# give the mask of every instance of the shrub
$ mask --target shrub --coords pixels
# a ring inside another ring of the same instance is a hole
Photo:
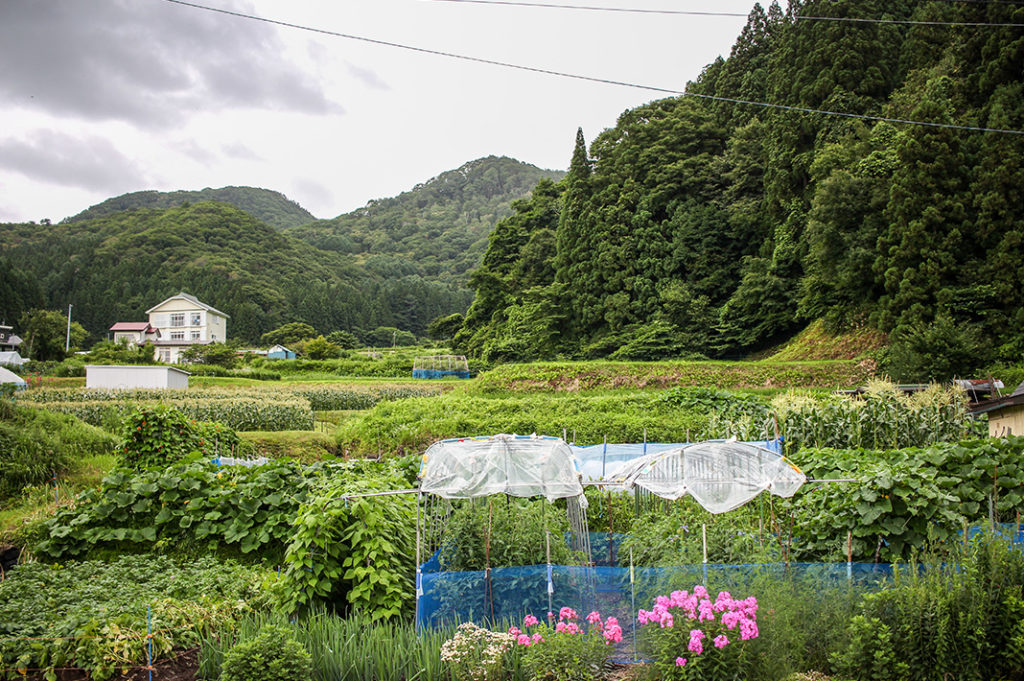
[[[726,592],[720,592],[713,601],[704,586],[697,585],[692,594],[685,591],[673,591],[670,596],[658,596],[651,611],[638,611],[638,622],[645,626],[645,635],[655,656],[655,665],[662,679],[698,679],[711,681],[745,678],[752,661],[747,652],[746,642],[759,636],[757,621],[758,602],[753,596],[739,601]]]
[[[530,680],[537,681],[590,681],[602,676],[610,650],[609,645],[622,641],[622,631],[616,618],[612,617],[603,620],[598,612],[591,612],[583,622],[577,622],[578,614],[570,608],[564,607],[559,610],[558,621],[541,624],[536,617],[528,616],[524,619],[522,632],[514,626],[508,632],[516,637],[516,644],[523,647],[521,662]],[[549,613],[549,620],[554,620],[553,613]]]
[[[511,647],[514,639],[511,634],[494,632],[479,627],[471,622],[460,624],[454,636],[442,645],[441,660],[450,667],[452,678],[456,681],[499,681],[504,678],[506,654]]]
[[[226,654],[221,673],[220,681],[300,681],[311,678],[313,669],[311,655],[293,636],[292,632],[285,627],[269,626],[253,639],[236,644]]]
[[[1020,678],[1024,675],[1021,641],[1017,640],[1024,615],[1024,603],[1019,598],[1024,581],[1024,554],[1002,541],[988,539],[974,542],[957,561],[920,570],[915,566],[897,573],[894,583],[883,591],[865,596],[859,613],[849,623],[850,644],[832,657],[836,667],[848,677],[858,680],[928,681],[940,678],[973,679],[997,679]]]
[[[234,432],[218,423],[202,423],[189,419],[177,409],[161,405],[139,407],[124,420],[121,431],[123,442],[117,451],[122,465],[139,470],[150,468],[163,468],[193,453],[205,455],[233,452],[239,448],[240,440]]]

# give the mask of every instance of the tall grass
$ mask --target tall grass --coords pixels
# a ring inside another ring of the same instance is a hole
[[[417,635],[413,624],[404,622],[372,622],[368,616],[355,615],[347,618],[340,618],[323,611],[318,611],[291,623],[284,614],[273,612],[260,612],[242,619],[231,636],[206,637],[200,645],[198,678],[212,681],[219,678],[225,653],[235,643],[251,639],[266,625],[287,626],[312,655],[314,668],[313,681],[438,681],[448,678],[440,658],[441,644],[453,634],[452,629],[428,629]]]

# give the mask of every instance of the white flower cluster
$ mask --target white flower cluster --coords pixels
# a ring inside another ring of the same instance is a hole
[[[441,649],[441,661],[451,666],[453,677],[458,681],[492,681],[502,677],[505,652],[513,645],[514,637],[508,633],[494,632],[481,628],[470,622],[459,625],[454,637],[444,642]]]

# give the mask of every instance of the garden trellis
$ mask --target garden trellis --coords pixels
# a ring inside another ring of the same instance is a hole
[[[435,443],[424,453],[421,465],[417,527],[417,559],[416,592],[418,623],[420,602],[424,592],[421,555],[423,537],[419,509],[424,507],[422,495],[431,495],[445,499],[475,499],[497,494],[528,498],[543,497],[552,503],[558,499],[565,499],[573,547],[590,556],[589,535],[586,516],[587,502],[571,449],[562,439],[535,435],[525,436],[503,434],[494,436],[443,440]],[[549,601],[553,593],[552,572],[549,558],[547,567]],[[424,514],[429,520],[447,516],[447,511],[437,514],[428,509]],[[485,571],[486,590],[491,593],[491,572],[489,564]],[[436,529],[427,529],[434,537],[440,535]],[[492,612],[493,619],[493,599],[489,598]]]
[[[464,378],[470,379],[470,375],[467,358],[462,355],[433,355],[431,356],[418,356],[414,358],[413,378],[436,379],[449,377]]]

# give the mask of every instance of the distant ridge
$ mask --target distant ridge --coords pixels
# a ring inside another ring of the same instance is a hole
[[[316,217],[280,192],[262,188],[227,186],[217,189],[207,188],[195,191],[181,190],[169,192],[150,190],[133,192],[105,200],[66,220],[72,222],[97,218],[121,212],[143,209],[165,209],[178,207],[183,204],[210,201],[225,203],[246,212],[278,231],[315,221]]]

